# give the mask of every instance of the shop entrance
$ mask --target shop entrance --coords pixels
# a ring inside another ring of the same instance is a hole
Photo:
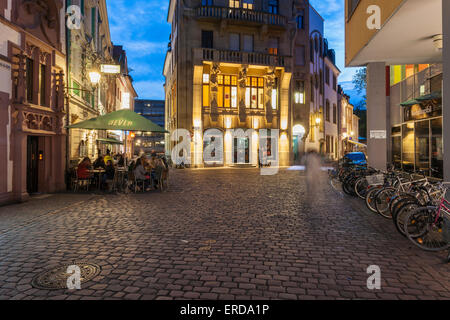
[[[39,141],[39,137],[35,136],[28,136],[27,141],[27,191],[29,194],[38,193],[38,175],[39,153],[38,149]]]
[[[236,164],[249,164],[250,162],[250,142],[249,138],[234,138],[233,143],[233,163]]]

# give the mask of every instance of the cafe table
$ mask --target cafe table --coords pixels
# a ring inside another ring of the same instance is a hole
[[[91,174],[94,175],[97,181],[97,187],[99,190],[101,186],[102,176],[106,171],[103,169],[94,169],[87,171]]]

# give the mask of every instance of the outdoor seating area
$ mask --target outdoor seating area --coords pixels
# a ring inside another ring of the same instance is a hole
[[[122,154],[111,155],[108,149],[106,157],[100,156],[92,163],[91,159],[87,157],[81,160],[78,166],[71,169],[70,175],[71,179],[70,184],[70,188],[72,192],[91,192],[114,193],[128,193],[149,192],[158,190],[162,192],[167,191],[168,187],[169,171],[169,165],[165,157],[152,154],[149,158],[145,155],[131,160],[126,160]]]

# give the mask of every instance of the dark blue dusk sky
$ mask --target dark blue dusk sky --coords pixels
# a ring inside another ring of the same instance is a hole
[[[114,44],[123,45],[127,52],[129,67],[134,70],[131,74],[135,80],[134,85],[141,99],[164,99],[164,91],[163,87],[164,79],[162,71],[170,33],[170,25],[166,22],[169,0],[107,0],[111,34],[111,38]],[[351,79],[356,69],[344,69],[345,46],[344,11],[344,0],[311,0],[310,2],[313,6],[325,20],[325,37],[328,38],[330,47],[336,50],[337,64],[342,73],[339,81],[347,91],[351,91]]]

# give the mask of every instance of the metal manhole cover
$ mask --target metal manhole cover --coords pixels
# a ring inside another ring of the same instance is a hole
[[[85,283],[91,280],[101,273],[101,267],[95,264],[90,263],[78,262],[73,262],[75,263],[62,265],[43,272],[34,277],[31,284],[34,288],[48,290],[67,289],[67,281],[71,274],[67,273],[68,267],[75,265],[79,267],[81,272],[81,276],[80,280],[81,284]]]

